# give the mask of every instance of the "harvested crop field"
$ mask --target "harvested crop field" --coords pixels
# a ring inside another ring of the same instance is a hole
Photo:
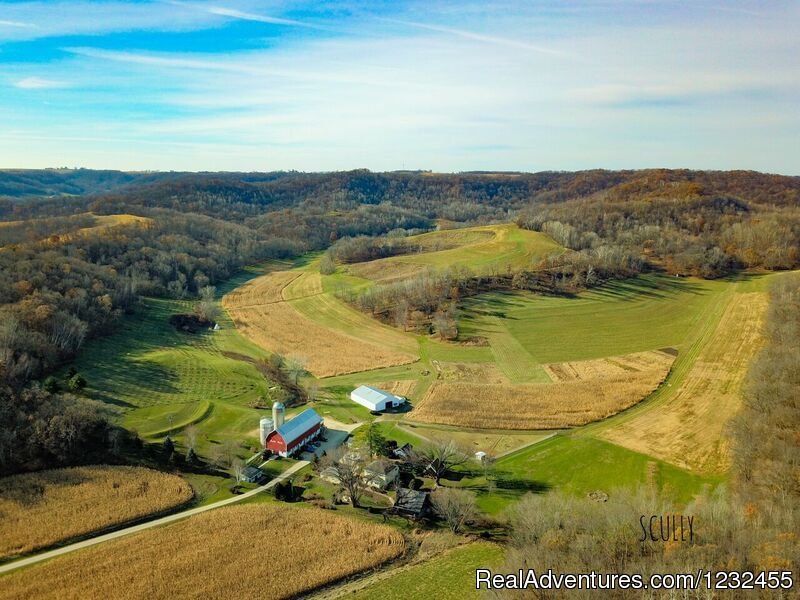
[[[232,306],[239,308],[280,302],[284,300],[282,293],[286,286],[303,274],[301,272],[291,271],[275,271],[252,280],[242,286],[235,289],[224,297],[224,305],[227,309]]]
[[[500,384],[509,383],[508,379],[498,367],[495,363],[451,363],[434,361],[434,365],[437,369],[439,378],[444,381],[452,381],[476,383],[491,384]]]
[[[560,382],[603,379],[627,373],[646,371],[671,365],[675,358],[676,353],[665,351],[649,351],[599,359],[548,364],[543,366],[544,370],[554,382]]]
[[[53,470],[0,478],[0,559],[29,552],[181,505],[194,497],[189,483],[177,476],[139,467],[115,466],[96,466]]]
[[[749,364],[761,346],[761,329],[768,302],[767,293],[749,292],[734,295],[707,344],[703,348],[682,379],[664,402],[653,409],[612,426],[601,434],[604,438],[627,448],[654,456],[682,467],[701,472],[716,473],[726,470],[730,464],[729,443],[725,435],[726,424],[741,406],[741,385]]]
[[[397,381],[380,382],[372,384],[369,384],[399,396],[408,396],[413,390],[417,383],[417,380],[399,380]]]
[[[520,384],[434,383],[424,398],[410,415],[412,419],[423,422],[478,428],[517,429],[553,429],[579,426],[611,416],[643,400],[659,386],[668,374],[673,357],[664,354],[665,359],[649,368],[634,372],[628,371],[607,376],[600,380],[575,380],[549,384]]]
[[[370,568],[399,556],[404,550],[403,536],[392,528],[342,517],[328,511],[259,504],[218,509],[173,524],[95,546],[4,577],[0,599],[23,598],[256,598],[273,599],[297,597],[312,589]],[[291,540],[292,552],[286,552],[286,540]]]
[[[320,279],[308,273],[297,271],[278,271],[255,279],[224,297],[223,304],[241,333],[266,350],[292,357],[304,359],[307,370],[319,378],[414,362],[418,358],[411,354],[395,351],[385,344],[371,343],[332,329],[311,319],[293,306],[294,302],[303,302],[307,291],[316,289]],[[284,289],[296,281],[303,285],[292,288],[297,301],[291,302],[284,300]],[[374,322],[373,328],[383,328],[391,332],[389,328]],[[324,300],[334,301],[321,294],[319,305]],[[362,319],[369,319],[356,313]],[[323,318],[325,313],[318,311]],[[362,332],[356,328],[355,333]]]

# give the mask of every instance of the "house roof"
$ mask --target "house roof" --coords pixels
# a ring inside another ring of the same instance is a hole
[[[405,488],[400,488],[397,493],[397,500],[395,501],[394,508],[415,514],[420,514],[424,508],[428,493],[422,491]]]
[[[276,431],[281,437],[287,445],[296,440],[301,438],[311,429],[322,422],[322,418],[318,415],[314,409],[308,408],[279,427]]]
[[[366,470],[371,473],[380,474],[387,474],[398,468],[395,464],[388,461],[382,460],[377,460],[367,465]]]
[[[352,393],[371,403],[376,404],[386,400],[397,401],[398,397],[390,393],[380,389],[369,386],[363,385],[355,389]]]

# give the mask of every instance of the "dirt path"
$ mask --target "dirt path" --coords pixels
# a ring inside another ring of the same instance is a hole
[[[263,492],[271,488],[309,464],[307,461],[300,461],[266,484],[243,494],[207,505],[166,516],[158,519],[78,542],[8,563],[0,566],[0,575],[24,567],[28,566],[85,548],[152,528],[164,525],[211,510],[239,502]]]

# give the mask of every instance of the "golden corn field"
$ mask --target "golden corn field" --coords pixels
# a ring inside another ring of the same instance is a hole
[[[373,567],[403,554],[404,538],[393,528],[351,519],[326,510],[259,504],[218,509],[179,522],[79,551],[4,577],[0,589],[0,599],[23,598],[93,598],[168,599],[247,598],[274,599],[296,597],[314,588]]]
[[[435,383],[410,415],[412,419],[423,422],[479,428],[520,429],[550,429],[574,427],[608,417],[637,403],[654,391],[664,381],[675,358],[663,353],[662,357],[637,371],[622,369],[609,369],[605,377],[568,380],[549,384],[539,383],[514,385],[504,384],[454,383]]]
[[[53,470],[0,478],[0,559],[26,553],[69,539],[165,510],[189,501],[193,495],[190,485],[180,477],[140,467],[114,466],[94,466]]]

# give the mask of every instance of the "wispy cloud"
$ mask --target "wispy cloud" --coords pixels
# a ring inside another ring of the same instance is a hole
[[[581,58],[569,52],[546,46],[535,44],[512,38],[487,35],[466,30],[411,21],[405,21],[393,19],[385,19],[388,21],[416,28],[448,34],[485,43],[494,44],[511,48],[545,54],[565,58],[575,59]]]
[[[33,23],[22,22],[18,21],[0,20],[0,27],[26,28],[35,28],[38,26]]]
[[[29,90],[36,90],[55,89],[69,87],[68,82],[40,78],[38,77],[28,77],[23,79],[13,82],[13,86],[20,89]]]
[[[318,29],[317,25],[308,22],[271,16],[253,13],[230,8],[217,6],[190,5],[204,11],[211,14],[240,20],[270,24],[311,28]],[[177,4],[189,5],[188,3],[174,2]]]

